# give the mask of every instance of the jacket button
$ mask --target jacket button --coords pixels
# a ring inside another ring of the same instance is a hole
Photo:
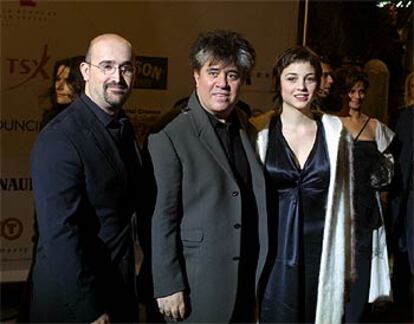
[[[236,191],[235,190],[232,194],[233,197],[237,197],[239,194],[240,193]]]
[[[242,226],[238,223],[237,223],[233,225],[235,229],[240,229],[241,227]]]
[[[234,259],[232,260],[236,261],[240,260],[240,257],[237,256],[232,258]]]

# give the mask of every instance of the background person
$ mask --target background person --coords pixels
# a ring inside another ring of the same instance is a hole
[[[414,72],[411,72],[407,77],[405,82],[404,101],[405,106],[410,106],[414,105]]]
[[[142,189],[146,186],[142,169],[141,155],[137,148],[132,129],[122,108],[131,91],[135,73],[131,44],[118,34],[102,34],[91,41],[85,60],[80,66],[85,83],[85,92],[66,109],[55,117],[39,135],[34,145],[31,157],[33,188],[39,234],[33,268],[33,284],[30,322],[94,322],[98,323],[121,322],[136,322],[138,318],[138,306],[135,294],[134,246],[132,238],[131,220],[134,214],[139,214],[146,199]]]
[[[254,122],[258,130],[257,139],[257,147],[260,158],[264,165],[268,186],[269,233],[270,251],[264,279],[264,295],[261,303],[260,322],[296,322],[341,323],[344,301],[345,281],[351,277],[352,203],[351,195],[352,191],[351,172],[352,144],[339,118],[322,114],[313,108],[314,101],[321,77],[321,67],[318,57],[304,47],[298,46],[286,50],[277,59],[275,67],[275,110],[258,118]]]
[[[52,84],[49,94],[52,107],[44,112],[40,125],[41,129],[53,118],[70,104],[83,92],[85,83],[80,70],[80,65],[84,60],[84,56],[76,56],[56,61],[53,71],[53,77]]]
[[[393,269],[393,287],[396,321],[405,322],[411,322],[414,320],[413,307],[414,300],[413,296],[414,292],[414,171],[414,73],[412,72],[407,76],[405,86],[405,106],[395,111],[391,117],[390,126],[396,133],[395,144],[392,149],[396,159],[395,174],[391,188],[391,209],[390,207],[392,222],[392,249],[394,258]]]
[[[255,62],[255,52],[249,42],[239,34],[231,31],[213,31],[200,34],[192,47],[190,56],[196,88],[189,100],[187,107],[160,132],[149,137],[149,150],[154,166],[157,188],[156,208],[153,217],[152,240],[154,288],[160,312],[170,320],[183,320],[187,322],[255,322],[255,303],[257,278],[262,269],[267,250],[267,226],[265,200],[265,186],[263,174],[247,135],[247,118],[242,110],[236,107],[241,89]]]
[[[320,59],[322,72],[321,79],[318,91],[318,96],[323,99],[329,96],[331,89],[332,85],[334,82],[332,74],[333,73],[333,69],[330,62],[325,58],[321,57]]]
[[[376,119],[365,115],[362,111],[363,102],[369,85],[368,76],[363,70],[355,66],[344,66],[335,71],[335,91],[334,96],[341,107],[341,118],[345,127],[354,139],[354,174],[355,184],[354,188],[356,243],[356,267],[357,277],[351,288],[349,301],[346,306],[345,321],[351,323],[361,322],[369,320],[370,307],[368,300],[370,286],[372,251],[372,231],[382,225],[383,213],[383,207],[380,198],[380,191],[390,184],[393,171],[393,160],[392,155],[388,153],[394,134],[388,127]],[[384,165],[388,171],[382,174],[377,171],[384,158],[390,162]]]
[[[333,68],[330,60],[326,56],[321,56],[320,58],[322,73],[319,88],[317,92],[317,102],[318,108],[325,112],[331,112],[335,110],[335,107],[333,107],[331,95],[331,91],[334,83],[333,74],[334,69]]]

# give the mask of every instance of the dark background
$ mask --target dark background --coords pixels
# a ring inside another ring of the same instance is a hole
[[[403,103],[404,82],[406,77],[413,69],[413,1],[407,0],[379,1],[372,0],[358,1],[347,0],[325,1],[308,0],[308,18],[306,44],[318,54],[322,56],[330,57],[334,66],[344,63],[351,63],[363,66],[369,59],[381,59],[387,66],[390,73],[389,98],[389,114]],[[305,14],[305,1],[301,1],[298,42],[303,39],[303,18]]]

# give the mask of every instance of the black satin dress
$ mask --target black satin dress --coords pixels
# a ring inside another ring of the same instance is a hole
[[[317,133],[314,145],[303,168],[299,167],[293,152],[290,148],[282,134],[280,117],[275,117],[270,124],[268,147],[265,164],[269,189],[270,223],[271,260],[267,267],[267,276],[265,273],[265,284],[260,317],[260,322],[314,322],[316,309],[317,291],[323,233],[325,218],[325,207],[329,183],[330,167],[323,126],[320,120],[317,120]]]
[[[373,168],[381,156],[375,141],[364,141],[354,140],[354,176],[355,182],[354,191],[355,213],[356,245],[355,261],[357,276],[356,280],[351,287],[350,294],[350,301],[347,303],[345,311],[345,321],[348,323],[355,323],[369,320],[369,315],[370,311],[368,301],[370,281],[372,250],[372,230],[381,226],[381,219],[380,212],[375,195],[375,191],[370,184],[370,178],[374,171]]]

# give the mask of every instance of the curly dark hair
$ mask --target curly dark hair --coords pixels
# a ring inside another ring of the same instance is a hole
[[[282,52],[277,58],[272,73],[274,84],[275,97],[274,98],[275,106],[277,111],[281,111],[283,100],[281,94],[281,80],[280,80],[283,70],[291,64],[299,62],[307,62],[314,68],[315,72],[315,76],[317,83],[316,90],[319,86],[320,80],[322,72],[320,61],[317,55],[307,48],[303,46],[299,46],[292,47]]]
[[[189,55],[192,67],[194,70],[199,71],[206,62],[210,59],[232,63],[234,63],[243,74],[244,77],[248,77],[255,63],[256,57],[255,51],[249,41],[240,34],[236,32],[224,30],[217,30],[199,34],[196,40],[193,44]]]

